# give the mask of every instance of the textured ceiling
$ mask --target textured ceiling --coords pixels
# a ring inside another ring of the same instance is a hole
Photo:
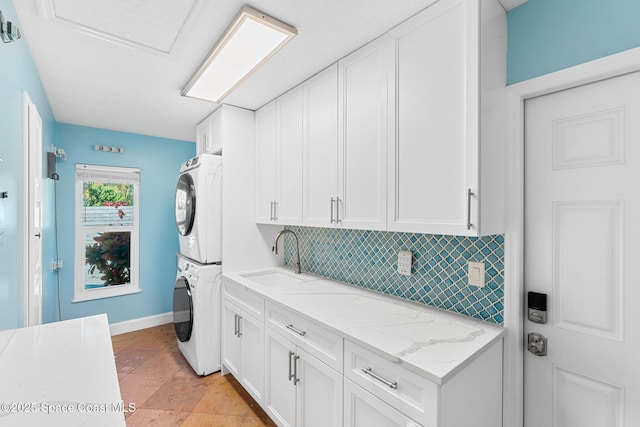
[[[56,120],[60,122],[191,141],[195,139],[195,125],[217,108],[217,104],[180,96],[179,92],[244,3],[234,0],[14,0],[22,29],[37,67]],[[254,110],[354,50],[431,4],[436,0],[370,0],[366,2],[351,0],[253,0],[249,5],[297,28],[298,36],[225,99],[226,103]],[[507,8],[516,6],[524,0],[502,0]]]

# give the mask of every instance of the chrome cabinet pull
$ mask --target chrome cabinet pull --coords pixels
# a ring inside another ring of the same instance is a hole
[[[241,327],[241,321],[242,317],[238,315],[236,315],[237,317],[237,336],[240,337],[242,336]]]
[[[293,377],[293,382],[295,386],[300,380],[297,375],[297,362],[300,357],[301,356],[294,355],[293,360],[293,366],[294,370]]]
[[[330,223],[334,223],[334,215],[333,217],[334,211],[334,204],[335,200],[332,196],[331,198],[330,205],[331,210],[330,211]]]
[[[294,374],[292,372],[292,356],[296,355],[295,354],[294,352],[290,351],[289,352],[289,369],[288,380],[290,381],[294,378]]]
[[[387,386],[392,389],[397,389],[397,382],[395,381],[389,381],[374,373],[370,367],[366,367],[368,368],[362,368],[362,372],[363,372],[368,375],[381,382]]]
[[[270,221],[273,221],[274,219],[274,201],[271,201],[270,204]]]
[[[470,190],[472,189],[468,189],[467,196],[467,230],[470,230],[472,226],[471,219],[471,197],[475,194]]]
[[[340,218],[340,209],[341,199],[338,197],[336,197],[336,223],[341,223],[342,221]]]
[[[306,332],[304,331],[302,331],[296,328],[291,324],[287,325],[286,324],[286,328],[292,331],[301,336],[305,336]]]
[[[277,207],[278,209],[278,202],[276,201],[274,201],[274,209],[273,220],[276,221],[278,220]]]
[[[234,314],[234,335],[237,336],[238,336],[238,316],[235,312]]]

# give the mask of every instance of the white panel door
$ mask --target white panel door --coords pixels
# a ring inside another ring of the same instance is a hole
[[[300,380],[296,383],[297,407],[296,414],[298,426],[313,427],[321,427],[342,426],[342,406],[343,402],[342,389],[343,379],[342,375],[302,349],[298,348],[296,365],[295,369],[296,377]]]
[[[287,340],[269,328],[265,328],[265,395],[264,406],[269,416],[281,427],[291,426],[295,425],[295,411],[296,397],[295,388],[293,384],[293,357],[295,353],[295,346]]]
[[[303,83],[303,225],[328,227],[335,223],[335,199],[337,193],[337,67],[335,64]]]
[[[276,99],[277,149],[276,199],[275,212],[276,223],[287,225],[302,225],[302,169],[303,119],[302,96],[302,86],[298,86],[282,96]]]
[[[456,0],[436,3],[420,14],[390,32],[396,42],[396,105],[397,111],[396,140],[389,148],[389,201],[388,230],[461,235],[477,234],[476,230],[467,228],[468,206],[472,202],[471,222],[476,223],[477,211],[475,199],[469,200],[468,189],[477,194],[478,134],[478,45],[478,1]]]
[[[42,192],[43,178],[42,159],[43,155],[42,142],[42,120],[37,109],[25,91],[24,98],[25,151],[27,163],[25,170],[26,175],[25,183],[27,190],[27,215],[28,219],[26,245],[27,255],[25,259],[27,273],[25,291],[25,319],[24,326],[40,325],[42,321],[42,207],[43,197]]]
[[[240,321],[239,330],[242,346],[242,367],[240,375],[240,381],[245,388],[258,403],[262,403],[264,390],[264,324],[243,313]]]
[[[233,376],[240,379],[241,361],[241,338],[237,335],[238,327],[238,322],[237,318],[240,314],[240,309],[231,304],[227,300],[223,300],[222,305],[222,317],[221,334],[222,362]]]
[[[640,72],[528,100],[525,106],[525,290],[548,294],[548,323],[544,325],[526,321],[525,333],[538,332],[548,339],[548,355],[540,357],[525,351],[525,427],[634,427],[640,425],[640,283],[640,271],[633,268],[640,256],[640,195],[638,188],[640,175]]]
[[[393,101],[393,97],[388,96],[388,87],[393,84],[393,40],[389,37],[383,37],[361,48],[338,63],[338,107],[339,111],[338,158],[338,193],[337,220],[342,227],[354,229],[386,230],[387,190],[387,140],[393,140]]]
[[[344,426],[355,427],[420,427],[420,425],[399,411],[389,405],[354,383],[345,378],[344,381]]]
[[[274,213],[276,197],[277,150],[276,143],[276,116],[275,100],[255,112],[255,136],[256,158],[256,223],[271,224],[275,221]]]

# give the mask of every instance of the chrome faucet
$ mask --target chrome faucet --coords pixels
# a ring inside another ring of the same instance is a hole
[[[273,247],[272,248],[272,253],[277,256],[278,252],[277,245],[279,239],[283,234],[288,233],[292,234],[295,239],[296,247],[296,261],[295,265],[294,270],[296,274],[301,274],[301,267],[299,249],[298,237],[293,231],[288,229],[284,229],[277,234],[275,238]]]

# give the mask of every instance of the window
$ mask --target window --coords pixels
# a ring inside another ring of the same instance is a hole
[[[76,165],[76,242],[74,302],[97,299],[140,292],[138,280],[139,200],[140,169],[87,165]]]

